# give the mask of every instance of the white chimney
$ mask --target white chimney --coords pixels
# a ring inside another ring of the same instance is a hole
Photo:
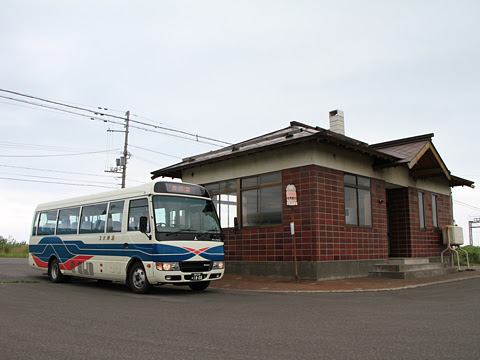
[[[340,110],[336,109],[338,110],[333,110],[329,112],[330,127],[330,131],[343,135],[345,135],[344,118],[344,112]]]

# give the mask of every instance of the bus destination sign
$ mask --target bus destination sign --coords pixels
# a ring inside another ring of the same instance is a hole
[[[205,189],[199,186],[187,184],[180,183],[160,182],[155,184],[155,192],[162,193],[171,193],[197,196],[208,197],[208,194]]]

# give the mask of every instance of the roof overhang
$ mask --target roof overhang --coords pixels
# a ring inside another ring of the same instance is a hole
[[[374,149],[370,149],[367,144],[345,136],[318,127],[314,128],[294,121],[288,128],[240,143],[229,146],[215,151],[186,158],[182,162],[151,172],[153,179],[160,177],[182,178],[183,171],[196,167],[220,162],[261,152],[308,142],[321,143],[330,143],[357,152],[370,156],[381,162],[387,161],[391,162],[399,159],[398,158]]]
[[[424,179],[438,177],[446,179],[451,187],[460,186],[474,187],[474,182],[454,176],[450,172],[435,148],[431,140],[434,134],[428,134],[371,145],[319,127],[315,127],[292,121],[289,127],[239,143],[206,153],[186,158],[179,163],[151,172],[153,179],[160,177],[182,178],[184,172],[201,166],[216,164],[220,162],[263,152],[310,142],[317,144],[322,143],[332,144],[339,147],[371,157],[374,161],[374,167],[378,169],[383,168],[401,166],[406,166],[409,170],[410,175],[415,179]]]

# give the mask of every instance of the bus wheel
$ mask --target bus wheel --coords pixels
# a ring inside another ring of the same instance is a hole
[[[192,290],[197,291],[202,291],[206,289],[209,286],[210,282],[211,281],[204,281],[202,282],[197,282],[189,284],[189,286]]]
[[[129,274],[128,282],[130,287],[133,292],[138,293],[146,293],[151,290],[151,285],[148,280],[143,266],[141,263],[135,263],[131,268]]]
[[[65,281],[65,276],[61,273],[58,261],[57,259],[53,259],[50,264],[48,272],[49,277],[52,283],[60,283],[64,281]]]

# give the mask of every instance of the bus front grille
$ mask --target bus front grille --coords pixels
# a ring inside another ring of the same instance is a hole
[[[212,262],[210,261],[183,261],[185,262],[180,262],[180,270],[183,272],[201,272],[210,271],[212,266]]]

